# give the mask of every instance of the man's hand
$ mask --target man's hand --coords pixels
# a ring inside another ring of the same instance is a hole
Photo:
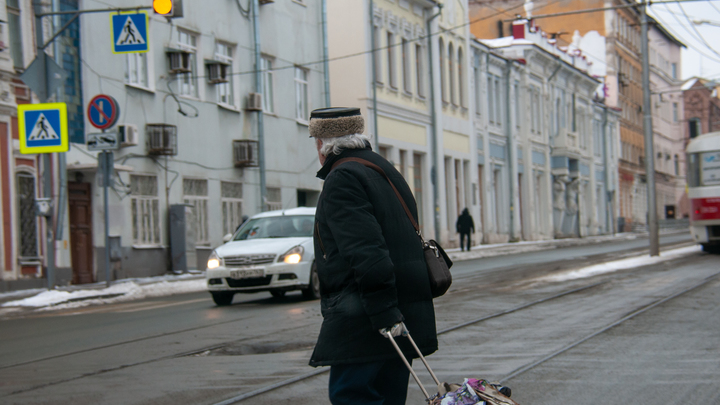
[[[403,322],[401,322],[396,324],[389,328],[384,328],[379,330],[380,334],[387,338],[388,337],[387,333],[390,332],[391,336],[394,337],[403,336],[407,336],[409,332]]]

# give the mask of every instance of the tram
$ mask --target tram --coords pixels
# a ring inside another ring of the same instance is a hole
[[[689,199],[691,204],[690,221],[690,231],[695,241],[701,244],[704,251],[712,253],[720,254],[720,132],[713,132],[693,138],[688,144],[686,150],[688,166],[687,178]]]

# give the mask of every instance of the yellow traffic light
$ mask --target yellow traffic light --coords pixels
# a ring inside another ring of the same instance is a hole
[[[172,0],[153,0],[153,8],[156,13],[164,15],[171,13],[173,5],[173,4]]]

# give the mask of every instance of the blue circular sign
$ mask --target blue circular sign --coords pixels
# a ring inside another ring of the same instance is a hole
[[[89,103],[87,112],[90,123],[95,127],[103,130],[112,127],[117,121],[119,117],[120,111],[118,103],[112,96],[101,94],[94,97]]]

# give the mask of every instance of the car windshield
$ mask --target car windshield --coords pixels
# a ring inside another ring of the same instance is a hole
[[[314,216],[310,215],[303,215],[301,216],[287,216],[265,217],[251,219],[246,222],[234,236],[233,240],[236,241],[252,239],[267,238],[304,237],[311,237],[313,234]]]

